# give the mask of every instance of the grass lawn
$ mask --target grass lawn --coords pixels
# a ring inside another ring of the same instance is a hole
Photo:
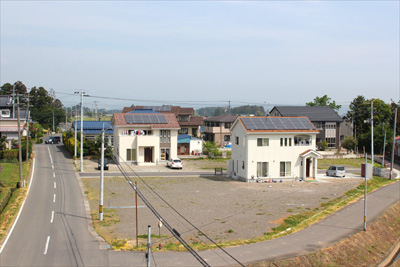
[[[361,164],[365,163],[365,158],[353,158],[349,159],[318,159],[318,168],[321,169],[326,169],[333,165],[342,165],[346,167],[355,167],[360,168],[361,166]],[[381,164],[375,162],[374,165],[374,167],[381,167]],[[368,163],[371,163],[371,160],[367,160]]]
[[[0,162],[0,204],[11,189],[15,189],[12,194],[12,196],[7,205],[2,212],[0,216],[0,242],[1,242],[13,222],[16,215],[25,197],[27,189],[25,188],[16,189],[17,184],[20,180],[19,173],[19,166],[18,161],[8,163]],[[26,181],[29,174],[29,163],[24,162],[22,167],[23,171],[23,176]]]

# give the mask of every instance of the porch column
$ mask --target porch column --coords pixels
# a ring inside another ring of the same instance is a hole
[[[307,166],[306,161],[307,163],[306,158],[307,157],[303,157],[302,160],[302,168],[301,175],[300,179],[305,179],[306,177],[306,170]]]
[[[313,157],[313,164],[314,174],[314,178],[317,179],[317,167],[318,163],[317,165],[318,159],[316,156],[314,159]]]

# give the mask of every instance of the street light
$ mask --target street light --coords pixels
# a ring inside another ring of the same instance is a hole
[[[104,188],[104,139],[105,131],[111,129],[113,129],[112,126],[106,129],[104,129],[104,122],[103,124],[102,134],[101,141],[101,155],[100,174],[100,189],[99,208],[99,220],[102,221],[103,221],[103,204],[104,192],[103,194]]]
[[[80,94],[81,96],[81,139],[81,143],[80,160],[80,172],[83,172],[83,116],[83,97],[85,93],[83,90],[78,91],[80,92],[75,92],[75,94]]]

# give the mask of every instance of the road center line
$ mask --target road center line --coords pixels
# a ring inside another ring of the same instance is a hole
[[[48,235],[45,247],[44,254],[45,256],[47,253],[50,239],[50,235],[49,237]]]
[[[52,156],[51,155],[49,147],[47,147],[48,149],[49,154],[50,158],[51,164],[53,164]]]
[[[54,182],[54,189],[56,189],[56,182]]]
[[[54,204],[56,200],[56,194],[54,194],[53,201]]]
[[[55,178],[55,173],[53,173],[53,178]]]
[[[52,211],[51,220],[50,222],[53,223],[54,219],[54,211]]]

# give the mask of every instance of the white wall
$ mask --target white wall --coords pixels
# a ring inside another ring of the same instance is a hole
[[[276,179],[281,178],[280,173],[280,162],[282,161],[291,162],[291,174],[287,178],[297,178],[302,176],[302,160],[300,154],[310,149],[314,149],[316,142],[316,133],[249,133],[246,132],[241,123],[237,123],[232,130],[232,151],[233,171],[242,178],[249,179],[253,176],[257,179],[257,162],[268,162],[269,166],[269,177],[267,178]],[[294,146],[294,137],[297,135],[307,135],[311,136],[311,142],[309,145],[299,146]],[[269,138],[269,146],[257,147],[257,138]],[[292,138],[291,146],[280,146],[280,138]],[[239,136],[239,145],[235,144],[236,136]],[[242,167],[244,161],[244,170]]]

